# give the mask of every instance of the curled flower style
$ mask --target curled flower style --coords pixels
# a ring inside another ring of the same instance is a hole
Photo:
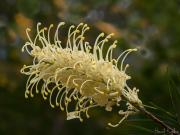
[[[113,51],[116,47],[117,41],[116,39],[108,48],[105,55],[103,53],[105,48],[104,47],[113,35],[113,33],[106,36],[102,32],[96,39],[94,45],[91,46],[85,39],[84,33],[90,28],[85,24],[81,23],[77,26],[71,25],[68,30],[67,41],[65,47],[62,47],[62,43],[59,39],[59,29],[66,23],[62,22],[58,24],[58,25],[53,36],[54,39],[49,38],[53,25],[50,25],[49,28],[40,28],[40,23],[37,24],[37,33],[33,41],[29,35],[30,28],[26,30],[27,36],[29,40],[25,44],[22,49],[22,51],[26,50],[28,54],[33,57],[33,65],[25,66],[21,69],[21,73],[29,76],[26,86],[25,97],[34,97],[34,93],[40,93],[45,100],[49,100],[50,106],[54,108],[56,106],[67,113],[67,120],[77,118],[83,122],[82,113],[85,113],[86,117],[89,118],[88,109],[100,106],[105,108],[107,111],[111,111],[113,106],[121,106],[122,99],[125,98],[127,103],[127,110],[120,109],[119,114],[123,116],[117,125],[108,124],[111,126],[118,126],[129,115],[137,112],[137,109],[133,107],[131,103],[138,104],[142,104],[138,97],[138,90],[135,88],[132,89],[128,87],[127,82],[131,77],[126,74],[126,70],[129,65],[124,63],[125,60],[129,53],[138,50],[136,49],[130,49],[126,50],[115,59],[112,59]],[[117,66],[119,62],[120,67]],[[75,107],[72,109],[72,105]],[[71,107],[69,107],[71,103]]]

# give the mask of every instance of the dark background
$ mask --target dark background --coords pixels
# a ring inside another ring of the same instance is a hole
[[[21,68],[24,64],[31,64],[32,58],[25,53],[21,53],[21,49],[27,38],[25,32],[26,27],[31,28],[33,32],[36,32],[36,26],[37,22],[42,22],[43,26],[49,26],[51,23],[55,25],[64,20],[67,24],[61,39],[64,40],[67,33],[67,29],[70,24],[77,24],[81,22],[87,23],[91,28],[86,37],[88,41],[93,43],[100,32],[104,32],[107,34],[114,32],[116,35],[113,40],[117,39],[119,45],[115,52],[115,57],[124,50],[128,48],[140,48],[138,52],[131,54],[125,61],[131,65],[127,73],[133,77],[128,83],[131,87],[136,87],[140,89],[139,96],[143,103],[159,109],[148,109],[172,127],[179,128],[180,112],[180,79],[179,75],[180,69],[180,1],[178,0],[87,0],[1,0],[0,5],[0,135],[72,135],[94,135],[98,134],[109,135],[117,135],[156,134],[164,130],[146,117],[140,114],[130,117],[117,128],[109,128],[107,125],[108,122],[116,122],[120,119],[117,114],[118,108],[114,108],[112,113],[105,112],[104,108],[97,108],[90,111],[91,119],[85,119],[83,123],[76,120],[66,121],[65,112],[62,112],[58,109],[52,109],[47,101],[43,101],[41,94],[32,99],[24,99],[25,84],[27,77],[19,73]]]

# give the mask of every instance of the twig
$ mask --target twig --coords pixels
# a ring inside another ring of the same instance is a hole
[[[165,128],[166,131],[171,135],[180,135],[180,132],[178,131],[174,128],[172,128],[165,123],[161,120],[155,116],[150,112],[145,109],[143,105],[141,106],[137,105],[139,104],[130,103],[135,107],[139,110],[139,111],[143,113],[153,120],[155,122],[160,125],[164,128]]]

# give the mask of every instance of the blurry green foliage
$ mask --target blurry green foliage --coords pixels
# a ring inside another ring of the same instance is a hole
[[[36,15],[37,15],[38,11],[39,13],[41,0],[18,0],[17,4],[17,8],[19,12],[21,12],[28,17],[32,17]],[[24,6],[27,5],[29,6]]]

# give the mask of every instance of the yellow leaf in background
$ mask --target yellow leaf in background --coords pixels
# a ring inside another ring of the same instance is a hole
[[[54,5],[58,8],[62,10],[62,11],[67,10],[67,5],[65,1],[66,0],[53,0]]]
[[[122,33],[118,30],[120,29],[118,28],[113,25],[112,24],[101,21],[98,21],[95,25],[99,30],[105,32],[107,34],[114,33],[114,36],[111,38],[118,38],[122,37]]]
[[[21,38],[26,39],[28,38],[24,35],[26,35],[25,31],[27,27],[32,28],[33,22],[31,19],[25,16],[21,13],[19,13],[15,15],[15,20],[17,25],[18,31],[18,32]]]

